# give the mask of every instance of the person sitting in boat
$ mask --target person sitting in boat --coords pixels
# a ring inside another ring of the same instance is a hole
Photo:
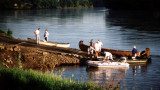
[[[141,55],[141,58],[149,58],[150,54],[150,49],[148,48],[146,48],[144,52],[143,50],[140,55]]]
[[[134,44],[132,51],[132,59],[135,59],[137,55],[137,50],[135,45]]]
[[[106,60],[113,60],[112,54],[110,52],[106,52],[104,51],[104,52],[105,55],[104,60],[108,59]]]
[[[91,46],[89,46],[88,50],[88,54],[92,60],[92,57],[94,53],[93,53],[95,49]]]

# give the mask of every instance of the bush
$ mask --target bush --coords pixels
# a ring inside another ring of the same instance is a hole
[[[8,28],[7,35],[10,37],[12,37],[13,32],[9,29]]]

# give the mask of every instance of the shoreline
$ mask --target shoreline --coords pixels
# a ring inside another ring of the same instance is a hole
[[[10,68],[16,68],[20,67],[24,69],[32,69],[44,71],[54,70],[54,67],[64,65],[70,65],[81,64],[85,64],[86,61],[88,57],[87,54],[87,52],[80,51],[79,49],[69,48],[62,48],[54,46],[37,45],[36,43],[30,42],[26,40],[12,38],[8,36],[4,33],[0,32],[0,52],[1,50],[0,56],[0,60],[2,64],[3,67]]]

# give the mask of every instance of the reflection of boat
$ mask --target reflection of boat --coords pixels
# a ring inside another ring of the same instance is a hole
[[[97,67],[129,67],[129,64],[128,63],[116,62],[108,62],[100,61],[96,61],[88,60],[87,63],[88,66]]]
[[[116,56],[121,56],[126,55],[124,56],[131,57],[132,55],[132,51],[126,51],[118,50],[110,49],[102,48],[101,52],[102,50],[102,52],[105,51],[109,52]],[[142,58],[149,58],[150,54],[150,50],[151,49],[147,48],[146,49],[143,53],[147,53],[144,55],[146,56],[142,55],[142,53],[138,52],[139,54],[138,53],[137,57]],[[89,45],[85,45],[83,41],[80,41],[79,44],[79,48],[83,51],[87,51],[89,47]]]
[[[66,48],[70,47],[70,44],[68,43],[62,43],[52,42],[48,42],[50,41],[45,42],[41,40],[40,43],[40,44],[45,45],[52,46],[61,47],[65,47]],[[34,39],[28,38],[28,41],[32,42],[36,42],[36,40]]]
[[[106,90],[106,88],[111,87],[114,89],[116,89],[121,86],[119,86],[121,82],[125,82],[125,77],[124,79],[125,74],[129,68],[130,67],[109,67],[101,68],[87,67],[86,70],[88,74],[88,78],[92,81],[94,81],[98,84],[102,85],[105,89]]]

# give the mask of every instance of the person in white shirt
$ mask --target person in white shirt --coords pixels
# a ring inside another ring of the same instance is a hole
[[[109,59],[113,60],[112,54],[109,52],[104,52],[105,55],[104,60],[106,59],[109,60]]]
[[[99,52],[100,54],[103,44],[100,39],[99,41],[98,39],[99,48]]]
[[[34,33],[36,37],[36,41],[38,45],[40,42],[40,28],[38,28]]]
[[[98,40],[95,45],[95,51],[96,55],[94,56],[98,57],[99,50],[100,48],[98,42]]]
[[[48,39],[49,33],[47,29],[46,29],[44,34],[44,38],[45,42],[49,40]]]

